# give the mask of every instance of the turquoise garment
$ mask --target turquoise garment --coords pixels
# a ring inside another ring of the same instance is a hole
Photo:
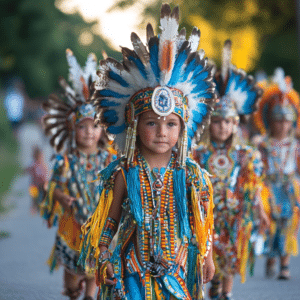
[[[83,228],[88,230],[85,235],[80,260],[81,264],[87,263],[89,268],[89,259],[98,248],[90,247],[91,243],[90,234],[97,233],[93,238],[99,239],[97,230],[91,232],[90,228],[95,228],[93,224],[99,225],[98,216],[102,207],[110,198],[115,176],[121,169],[124,176],[128,199],[123,199],[121,219],[119,223],[118,236],[115,247],[110,260],[113,266],[116,285],[112,287],[101,283],[99,299],[106,300],[113,299],[117,300],[138,299],[152,300],[157,299],[201,299],[202,291],[201,274],[203,259],[208,239],[213,226],[212,205],[212,188],[207,173],[201,169],[193,160],[188,159],[184,169],[179,168],[175,152],[166,168],[152,172],[142,155],[137,151],[132,165],[128,168],[126,159],[120,159],[118,164],[114,164],[101,172],[105,178],[103,184],[102,196],[107,195],[108,199],[103,198],[90,222]],[[205,224],[203,238],[205,245],[201,246],[196,244],[195,218],[193,209],[200,209],[194,213]],[[178,211],[186,208],[185,213]],[[103,274],[100,266],[99,274]],[[190,236],[184,235],[186,231]],[[177,186],[178,183],[185,186]],[[100,244],[96,240],[95,245]],[[202,250],[203,256],[199,255]]]

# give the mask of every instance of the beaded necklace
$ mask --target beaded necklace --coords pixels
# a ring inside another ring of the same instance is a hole
[[[172,171],[174,167],[175,157],[173,152],[170,161],[166,169],[164,174],[159,177],[152,180],[150,169],[145,159],[139,154],[137,155],[137,159],[143,170],[140,177],[143,193],[143,205],[145,213],[145,224],[146,234],[145,238],[149,238],[150,256],[157,257],[161,257],[163,248],[165,256],[170,260],[175,258],[175,238],[176,232],[175,227],[175,215],[174,213],[175,209],[174,204],[175,206],[173,195],[169,191],[173,191]],[[169,221],[172,228],[168,228],[168,221]],[[144,255],[146,249],[141,249]],[[168,206],[173,208],[168,211]],[[168,187],[168,191],[166,191],[166,187]],[[168,243],[170,247],[166,247]],[[167,211],[170,215],[168,217]],[[169,248],[172,251],[168,251]],[[154,176],[156,175],[154,171]]]

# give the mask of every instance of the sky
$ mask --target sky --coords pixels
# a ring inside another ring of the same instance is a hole
[[[117,0],[57,0],[56,6],[65,13],[73,13],[77,11],[81,14],[86,21],[93,21],[97,20],[99,22],[94,31],[99,33],[109,41],[112,47],[118,50],[120,45],[131,48],[130,35],[132,31],[136,32],[145,43],[145,29],[143,30],[138,29],[138,26],[141,21],[139,17],[141,13],[143,1],[139,1],[139,3],[129,9],[123,10],[118,10],[108,13],[107,11]],[[153,0],[147,0],[148,2]]]

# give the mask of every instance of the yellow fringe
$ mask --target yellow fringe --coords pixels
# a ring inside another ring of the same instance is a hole
[[[286,235],[286,242],[285,249],[287,253],[293,255],[293,256],[297,256],[298,254],[298,248],[297,235],[299,227],[299,213],[300,215],[299,209],[298,207],[294,207],[294,210],[291,222],[291,224],[287,230]]]
[[[52,248],[50,255],[47,261],[47,264],[51,269],[53,264],[54,258],[54,254],[56,246],[55,244]],[[54,269],[54,270],[58,270],[59,269],[59,265],[57,263]]]
[[[262,185],[261,194],[261,198],[264,209],[264,210],[268,216],[269,215],[271,214],[271,207],[269,203],[269,199],[270,195],[269,191],[266,185]]]
[[[81,227],[83,238],[80,245],[80,253],[83,249],[84,245],[84,237],[88,236],[87,237],[87,242],[90,242],[88,252],[86,257],[89,257],[92,249],[95,249],[95,253],[94,255],[97,260],[99,257],[99,249],[98,245],[101,234],[102,231],[109,212],[110,207],[113,199],[113,190],[109,190],[107,195],[107,190],[103,189],[98,205],[92,217]]]
[[[194,218],[195,219],[194,223],[197,241],[199,246],[199,250],[202,258],[203,259],[206,252],[206,245],[209,234],[212,234],[213,224],[214,223],[213,216],[213,210],[214,206],[213,201],[213,191],[211,183],[209,178],[206,172],[204,175],[206,183],[204,183],[208,185],[210,198],[208,207],[206,220],[202,223],[200,215],[200,210],[199,206],[201,201],[200,194],[196,192],[196,188],[194,186],[192,187],[191,196],[192,205]],[[200,187],[200,192],[203,187],[203,183]],[[200,174],[197,175],[201,178]]]
[[[253,223],[249,222],[246,227],[242,227],[239,233],[237,244],[237,258],[240,262],[239,271],[241,278],[241,283],[244,283],[246,280],[246,272],[247,264],[249,256],[249,246],[248,244],[250,239],[252,228],[252,224]]]

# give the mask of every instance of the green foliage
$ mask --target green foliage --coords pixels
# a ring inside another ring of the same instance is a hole
[[[2,203],[4,195],[9,188],[10,183],[13,178],[17,173],[19,171],[19,167],[17,161],[16,162],[17,143],[12,134],[12,130],[5,114],[5,110],[3,104],[3,95],[0,95],[0,171],[1,169],[0,176],[0,213],[4,211],[4,208]]]
[[[35,0],[1,0],[0,5],[0,70],[1,78],[6,78],[13,75],[20,76],[24,81],[26,86],[26,90],[30,97],[44,97],[55,90],[58,86],[57,81],[59,75],[67,76],[68,70],[65,55],[66,48],[70,48],[77,57],[82,65],[85,61],[88,53],[94,52],[100,60],[103,49],[110,55],[116,56],[103,38],[93,33],[93,27],[95,23],[86,23],[79,14],[68,15],[61,12],[55,5],[55,0],[47,0],[43,1]],[[88,32],[92,38],[92,43],[86,45],[79,42],[79,37],[83,32]]]
[[[191,21],[191,16],[196,15],[201,16],[212,25],[215,30],[223,30],[223,32],[229,32],[238,29],[243,30],[243,28],[250,26],[254,28],[259,35],[259,59],[257,59],[255,69],[264,69],[270,76],[276,67],[280,66],[284,68],[287,75],[291,75],[296,89],[300,92],[299,67],[299,52],[297,43],[296,18],[296,6],[294,0],[213,0],[208,1],[182,0],[153,0],[155,1],[146,2],[143,13],[143,24],[150,18],[156,20],[156,26],[158,30],[160,13],[159,13],[162,3],[170,3],[172,7],[179,5],[181,14],[181,27],[186,27],[188,33],[191,32],[193,25]],[[128,1],[120,0],[111,9],[125,9],[138,3],[138,0],[132,0]],[[219,44],[214,46],[219,49]],[[230,36],[225,37],[230,39]]]

